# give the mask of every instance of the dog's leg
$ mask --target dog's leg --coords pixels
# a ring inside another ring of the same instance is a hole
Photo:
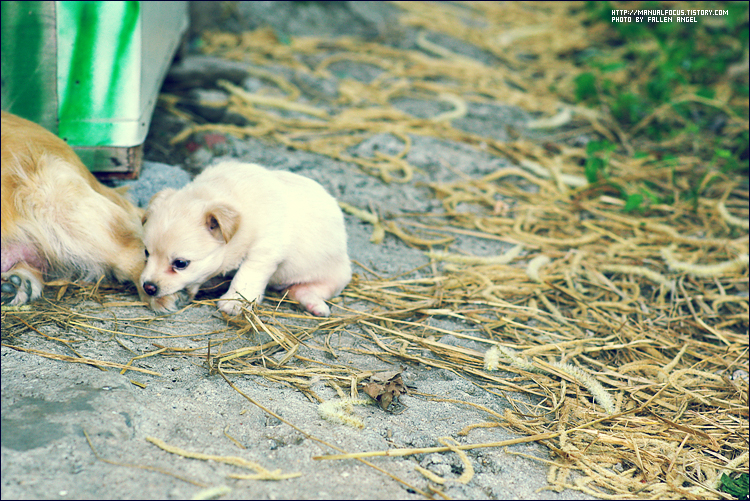
[[[41,271],[23,262],[18,263],[6,273],[2,273],[2,283],[1,287],[2,295],[2,304],[8,304],[12,306],[22,305],[34,300],[40,296],[43,288],[43,277]]]
[[[326,266],[320,268],[327,270],[323,278],[309,278],[305,281],[289,284],[279,280],[289,280],[289,275],[278,274],[271,278],[270,289],[277,291],[286,291],[288,297],[300,303],[304,309],[316,316],[326,317],[330,315],[330,309],[325,301],[337,295],[344,289],[351,279],[351,266],[348,258],[343,257],[335,262],[329,261]]]
[[[316,316],[326,317],[330,315],[330,309],[325,301],[339,294],[344,287],[348,284],[351,278],[351,269],[348,260],[339,266],[338,270],[325,278],[318,281],[295,284],[289,287],[287,290],[288,297],[299,302],[305,309]]]
[[[263,299],[263,294],[270,278],[277,268],[277,264],[273,262],[267,262],[259,261],[256,256],[252,262],[247,261],[242,264],[236,273],[226,293],[221,298],[217,305],[220,310],[230,315],[236,315],[240,313],[242,304],[241,299],[252,301],[254,300],[259,303]]]
[[[330,307],[325,303],[325,299],[329,298],[333,296],[332,284],[325,282],[315,282],[313,283],[303,283],[290,286],[287,290],[288,297],[298,302],[308,311],[316,316],[326,317],[330,315]]]

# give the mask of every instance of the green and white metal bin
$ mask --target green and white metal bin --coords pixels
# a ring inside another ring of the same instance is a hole
[[[189,23],[188,2],[92,1],[3,1],[1,15],[2,109],[38,123],[67,141],[92,171],[110,176],[129,177],[136,176],[140,168],[142,145],[145,139],[161,85],[171,62],[182,42]]]

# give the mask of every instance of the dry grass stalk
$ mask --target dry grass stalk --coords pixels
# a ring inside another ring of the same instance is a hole
[[[117,466],[142,469],[153,471],[174,477],[178,479],[199,487],[206,488],[205,484],[192,480],[186,478],[168,471],[159,468],[141,464],[130,464],[108,460],[99,455],[92,442],[86,430],[82,429],[84,435],[95,457],[100,461]]]
[[[259,464],[239,457],[231,456],[220,456],[188,451],[175,446],[170,445],[159,439],[154,437],[146,437],[146,440],[169,453],[192,459],[197,459],[207,461],[212,461],[229,464],[256,471],[255,475],[227,475],[231,478],[262,480],[282,480],[300,477],[302,473],[293,473],[283,474],[280,469],[270,471],[263,467]]]
[[[190,125],[179,139],[199,130],[268,137],[284,145],[352,163],[385,182],[410,183],[418,170],[408,162],[412,136],[431,136],[456,141],[505,158],[517,165],[478,178],[428,185],[444,211],[383,218],[353,207],[350,212],[376,226],[373,242],[392,237],[428,252],[434,261],[434,275],[368,279],[356,277],[342,295],[340,315],[312,323],[287,308],[256,307],[210,342],[212,348],[240,339],[246,346],[212,355],[220,370],[234,378],[255,375],[296,387],[315,403],[322,400],[308,388],[317,377],[348,387],[363,370],[318,362],[295,354],[301,343],[314,344],[331,332],[346,331],[372,342],[371,354],[393,363],[413,361],[448,370],[477,382],[488,391],[507,390],[526,393],[539,401],[532,421],[519,410],[487,418],[528,436],[520,441],[542,441],[553,453],[549,479],[555,488],[573,488],[599,497],[720,498],[714,486],[723,471],[748,467],[748,343],[747,194],[721,175],[702,187],[695,205],[679,198],[671,205],[652,205],[643,216],[622,213],[622,201],[581,180],[585,149],[561,145],[553,151],[522,139],[504,142],[459,130],[449,121],[474,104],[504,102],[545,114],[565,108],[547,90],[552,82],[564,94],[573,92],[577,69],[556,56],[587,47],[592,34],[560,3],[540,9],[519,4],[478,3],[459,10],[462,16],[481,16],[483,29],[457,23],[455,5],[405,2],[402,23],[452,35],[504,59],[518,38],[538,60],[514,71],[502,64],[490,67],[455,54],[423,35],[418,42],[430,55],[347,38],[331,41],[309,38],[280,43],[269,29],[240,34],[210,33],[205,35],[206,52],[258,65],[273,64],[325,77],[331,64],[341,60],[363,61],[381,67],[385,73],[368,84],[342,80],[337,97],[316,96],[334,110],[324,115],[317,107],[297,106],[298,87],[279,75],[266,78],[279,88],[278,95],[248,97],[230,85],[227,111],[245,116],[252,125],[242,128],[221,124]],[[39,336],[73,350],[74,343],[92,336],[128,337],[123,326],[139,326],[138,337],[156,340],[175,338],[157,330],[160,323],[178,321],[179,316],[117,320],[117,327],[103,330],[94,316],[64,306],[87,299],[122,304],[109,296],[118,289],[61,284],[59,304],[39,303],[30,309],[2,310],[3,344],[20,350],[21,336]],[[609,415],[596,407],[588,390],[567,383],[565,377],[541,375],[498,359],[497,368],[519,373],[515,381],[483,369],[484,352],[439,341],[443,335],[478,343],[503,345],[552,373],[553,361],[574,362],[612,396],[617,414]],[[664,193],[683,193],[679,180],[699,165],[692,153],[678,155],[674,164],[666,167],[651,157],[637,159],[612,152],[610,180],[628,188],[645,182]],[[509,242],[521,247],[511,261],[449,252],[453,234]],[[391,101],[400,96],[451,100],[453,111],[426,120],[398,111]],[[384,132],[403,140],[403,150],[397,155],[354,157],[346,149]],[[630,151],[630,138],[604,116],[575,109],[570,124],[579,121]],[[124,363],[89,361],[95,365],[133,370],[142,356],[206,356],[209,347],[159,349]],[[466,328],[456,332],[429,325],[432,318],[462,320]],[[246,342],[243,334],[269,335],[272,340],[258,347]],[[53,339],[40,327],[50,324],[64,327],[65,334]],[[648,116],[648,122],[669,118],[670,107]],[[505,446],[509,443],[463,444],[458,449]],[[302,62],[309,55],[325,56],[314,69]],[[547,257],[550,261],[534,274],[535,257]],[[60,361],[81,362],[85,357],[57,356]],[[378,451],[364,455],[396,455],[403,451]],[[582,476],[573,484],[568,474],[574,470]],[[411,228],[432,232],[424,235],[411,234]],[[729,114],[730,129],[739,117]],[[552,36],[562,28],[569,37]]]

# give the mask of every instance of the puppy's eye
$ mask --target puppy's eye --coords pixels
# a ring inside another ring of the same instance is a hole
[[[176,270],[180,270],[184,269],[190,264],[190,260],[175,259],[172,263],[172,268]]]
[[[144,249],[145,257],[147,260],[149,256],[149,253],[147,249]]]

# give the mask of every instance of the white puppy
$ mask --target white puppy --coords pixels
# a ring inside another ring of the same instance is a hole
[[[272,171],[258,165],[235,162],[225,162],[206,169],[189,184],[178,191],[171,189],[161,191],[154,196],[144,216],[144,239],[147,261],[141,277],[142,288],[151,298],[151,306],[158,311],[172,310],[193,299],[201,285],[214,276],[236,272],[229,288],[218,303],[219,309],[233,316],[240,312],[241,299],[261,301],[266,287],[287,291],[289,297],[301,303],[304,308],[317,316],[327,316],[331,313],[325,301],[338,294],[350,282],[351,272],[343,215],[336,201],[315,181],[290,172]]]

